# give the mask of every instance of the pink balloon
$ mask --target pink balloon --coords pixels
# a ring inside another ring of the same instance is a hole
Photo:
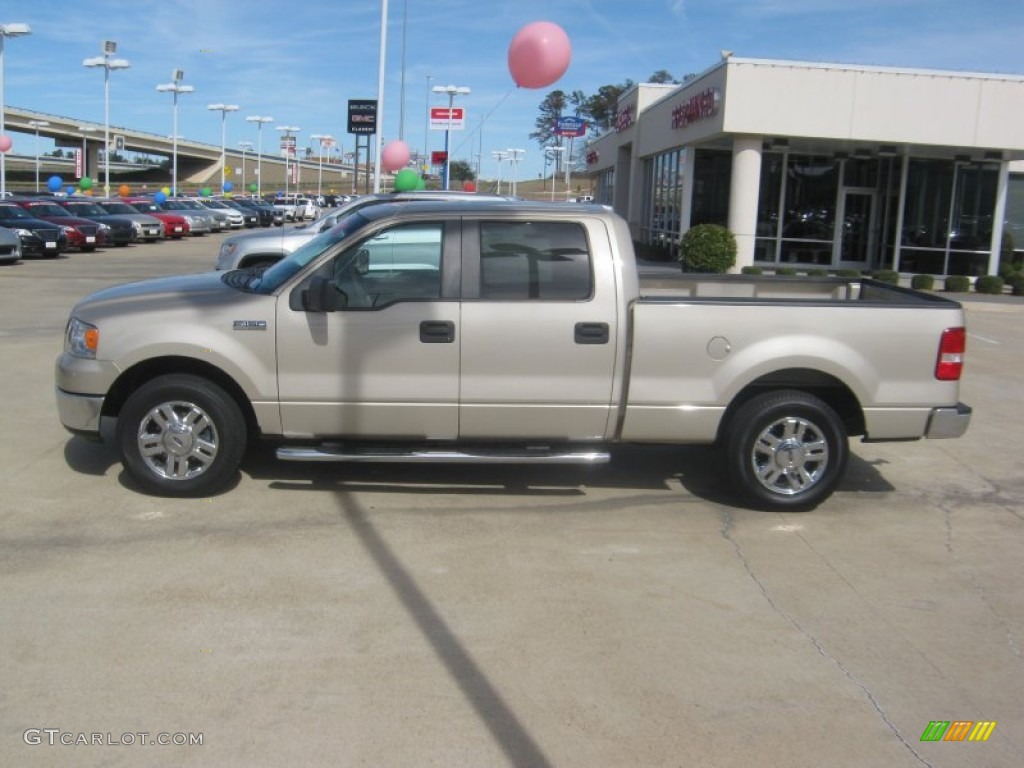
[[[385,171],[392,172],[400,170],[408,165],[410,158],[410,148],[404,141],[398,140],[394,140],[385,145],[382,149],[381,158],[381,163],[382,167]]]
[[[6,153],[11,149],[12,145],[12,141],[10,137],[6,135],[0,135],[0,152]]]
[[[513,37],[508,50],[508,68],[517,86],[529,88],[543,88],[557,81],[568,69],[571,56],[571,43],[565,31],[559,26],[551,22],[541,21],[527,24]]]

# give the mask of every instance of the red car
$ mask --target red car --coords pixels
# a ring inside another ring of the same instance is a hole
[[[185,218],[180,215],[166,211],[157,204],[151,198],[141,197],[133,197],[131,198],[121,198],[124,202],[141,212],[159,219],[165,224],[165,234],[166,238],[180,239],[189,234],[190,228]]]
[[[65,208],[50,200],[30,200],[14,200],[21,206],[27,210],[33,217],[59,225],[68,239],[68,247],[77,248],[81,251],[88,252],[104,245],[108,227],[98,222],[77,217],[72,214]]]

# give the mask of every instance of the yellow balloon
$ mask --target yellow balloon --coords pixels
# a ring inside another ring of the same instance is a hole
[[[161,188],[161,190],[164,194],[169,195],[171,194],[171,189],[167,186],[165,186]]]

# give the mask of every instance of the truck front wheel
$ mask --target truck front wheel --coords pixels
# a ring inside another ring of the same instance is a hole
[[[117,442],[125,468],[144,490],[165,496],[194,496],[214,493],[226,486],[236,473],[246,446],[246,423],[238,405],[222,388],[203,378],[191,375],[165,375],[149,381],[133,393],[125,403],[118,419]]]
[[[784,511],[797,511],[812,508],[830,496],[844,472],[848,457],[848,438],[842,421],[830,406],[815,396],[797,390],[782,390],[757,396],[740,407],[730,420],[725,442],[726,456],[730,479],[744,497],[756,507]]]

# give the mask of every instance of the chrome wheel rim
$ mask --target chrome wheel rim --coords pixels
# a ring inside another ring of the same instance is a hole
[[[188,480],[203,474],[212,464],[218,454],[219,436],[213,421],[205,411],[194,403],[183,401],[171,401],[154,406],[141,420],[137,434],[137,446],[140,454],[149,469],[159,476],[171,480]]]
[[[791,497],[806,491],[820,481],[824,475],[829,461],[829,451],[827,441],[822,430],[812,422],[798,417],[784,417],[768,425],[755,440],[751,456],[751,464],[755,475],[762,486],[770,492]]]

